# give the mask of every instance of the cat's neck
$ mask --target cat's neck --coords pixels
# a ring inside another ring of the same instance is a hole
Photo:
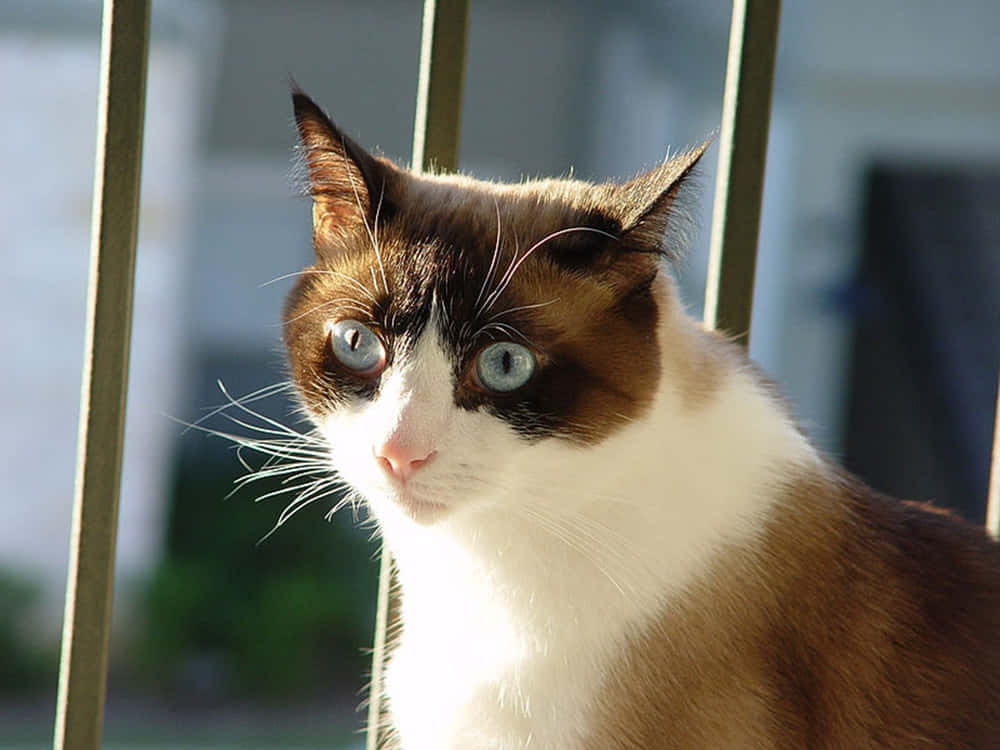
[[[732,544],[753,543],[778,497],[778,484],[791,473],[819,465],[819,459],[766,389],[727,344],[720,342],[674,310],[662,324],[663,381],[650,411],[595,447],[567,445],[544,455],[548,465],[537,470],[548,479],[531,491],[502,499],[430,527],[403,523],[386,529],[389,543],[398,558],[407,627],[440,629],[446,611],[512,634],[523,647],[553,647],[552,632],[565,628],[586,639],[588,627],[596,643],[608,629],[637,624],[660,610],[669,597],[706,572],[719,551]]]

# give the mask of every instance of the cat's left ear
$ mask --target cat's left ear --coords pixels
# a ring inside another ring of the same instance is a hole
[[[301,150],[309,182],[309,192],[313,201],[313,234],[317,252],[331,245],[335,246],[347,238],[366,231],[366,226],[373,226],[377,204],[382,199],[389,168],[384,161],[377,160],[340,130],[310,97],[293,84],[292,89],[293,108]]]
[[[633,249],[666,256],[674,260],[679,250],[677,246],[681,236],[689,219],[681,204],[682,193],[696,166],[710,144],[711,138],[696,147],[666,160],[656,167],[613,189],[614,218],[620,222],[622,239]]]

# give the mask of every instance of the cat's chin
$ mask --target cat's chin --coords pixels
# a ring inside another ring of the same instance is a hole
[[[384,502],[388,502],[410,519],[421,524],[431,524],[443,517],[451,510],[448,505],[427,498],[425,494],[407,486],[402,486],[381,494]]]

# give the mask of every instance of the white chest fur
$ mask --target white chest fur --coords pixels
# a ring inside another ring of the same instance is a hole
[[[699,577],[723,544],[752,540],[771,506],[775,473],[779,467],[816,460],[808,446],[748,377],[734,375],[705,407],[690,413],[664,390],[650,416],[596,447],[539,446],[539,466],[527,468],[535,487],[433,526],[414,528],[384,518],[386,537],[398,557],[403,593],[404,634],[390,666],[387,688],[392,714],[406,750],[581,748],[607,669],[633,635],[669,602],[670,596]],[[607,467],[628,467],[623,472],[609,472]]]
[[[539,578],[547,578],[528,595],[539,604],[526,618],[513,613],[521,598],[502,591],[505,586],[453,549],[438,547],[432,559],[425,559],[415,576],[403,574],[405,632],[391,663],[387,684],[394,721],[407,750],[462,748],[518,749],[542,747],[577,748],[587,725],[587,714],[607,663],[623,640],[625,619],[591,618],[584,609],[604,609],[596,599],[608,593],[599,590],[577,600],[582,604],[568,609],[547,605],[539,596],[556,596],[561,571],[538,571]],[[544,545],[552,542],[540,537],[535,540]]]

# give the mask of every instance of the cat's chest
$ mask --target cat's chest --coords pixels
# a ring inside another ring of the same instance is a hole
[[[431,587],[422,598],[405,593],[403,636],[391,659],[386,684],[393,720],[405,750],[441,750],[479,748],[486,750],[529,750],[543,746],[571,750],[582,747],[594,701],[610,663],[619,651],[625,625],[596,629],[576,617],[569,621],[539,604],[532,612],[541,616],[530,621],[489,596],[482,587],[466,587],[456,584]]]
[[[604,645],[580,653],[578,644],[554,644],[550,651],[522,650],[498,632],[476,633],[447,627],[436,637],[404,638],[392,658],[386,684],[394,723],[401,738],[403,750],[455,750],[475,747],[487,750],[526,750],[539,747],[556,747],[571,750],[582,746],[593,702],[605,670]]]

